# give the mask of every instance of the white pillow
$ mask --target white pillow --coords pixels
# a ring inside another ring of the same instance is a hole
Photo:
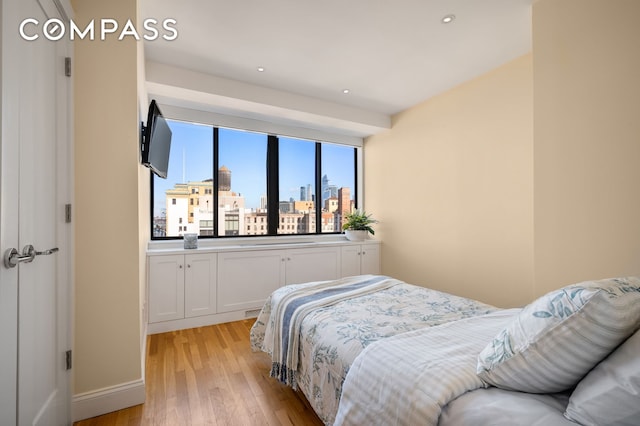
[[[497,335],[480,354],[478,358],[477,372],[480,378],[487,383],[504,389],[535,393],[559,392],[575,386],[582,377],[640,326],[640,277],[629,277],[579,283],[546,294],[525,307],[508,326]]]
[[[578,385],[571,396],[564,417],[586,426],[607,424],[619,426],[640,424],[640,331],[638,331],[589,373]]]

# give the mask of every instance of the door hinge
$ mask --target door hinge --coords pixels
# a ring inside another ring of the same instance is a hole
[[[65,76],[70,77],[71,77],[72,73],[71,61],[71,57],[65,57],[65,67],[64,72],[65,70]]]
[[[66,368],[66,370],[71,370],[72,368],[72,350],[68,350],[65,354]]]
[[[66,204],[65,207],[65,223],[71,223],[72,217],[71,208],[71,204]]]

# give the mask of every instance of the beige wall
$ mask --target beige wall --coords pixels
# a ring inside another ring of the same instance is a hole
[[[533,188],[532,56],[526,55],[483,76],[438,96],[393,117],[391,130],[365,140],[365,209],[380,221],[376,235],[383,241],[382,266],[383,273],[414,283],[478,299],[501,306],[514,306],[529,302],[533,293]]]
[[[141,379],[140,281],[142,277],[139,244],[140,233],[139,206],[137,44],[130,39],[124,42],[111,39],[104,41],[76,40],[74,62],[75,122],[75,302],[74,394],[92,391]],[[74,0],[75,22],[83,28],[91,19],[104,17],[120,19],[136,18],[136,1],[128,0]]]
[[[535,170],[535,271],[536,293],[540,294],[564,284],[581,280],[640,273],[640,24],[640,0],[541,0],[534,4],[533,13]]]
[[[502,306],[519,305],[553,289],[581,280],[640,274],[640,86],[637,75],[640,64],[640,28],[635,20],[640,14],[640,3],[636,0],[538,0],[533,7],[533,53],[395,116],[392,130],[367,139],[365,146],[365,208],[381,220],[377,233],[383,241],[383,273]]]
[[[151,204],[150,183],[150,171],[148,168],[138,165],[138,226],[139,236],[138,240],[139,266],[139,282],[140,324],[141,338],[140,343],[142,356],[140,361],[144,375],[146,349],[147,317],[146,270],[146,254],[148,243],[151,237],[150,229],[151,225],[149,210]],[[138,101],[138,122],[145,122],[146,125],[149,102],[146,87],[146,83],[144,49],[144,43],[137,43],[137,67]],[[141,28],[140,22],[139,3],[138,6],[138,28]],[[141,162],[138,156],[138,164]]]

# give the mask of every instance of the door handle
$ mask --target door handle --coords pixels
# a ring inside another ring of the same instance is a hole
[[[23,249],[22,254],[19,253],[17,249],[13,248],[6,250],[4,257],[4,266],[7,268],[12,268],[16,267],[20,263],[29,263],[33,261],[36,256],[43,255],[50,255],[59,251],[58,247],[42,251],[36,251],[33,245],[26,245]]]

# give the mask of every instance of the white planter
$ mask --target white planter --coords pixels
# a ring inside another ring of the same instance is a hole
[[[353,241],[362,241],[368,238],[368,231],[364,230],[345,230],[345,235],[348,240]]]

